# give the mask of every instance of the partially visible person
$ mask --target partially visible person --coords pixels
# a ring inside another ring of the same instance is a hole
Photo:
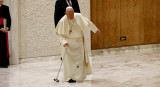
[[[9,7],[5,5],[3,5],[4,0],[0,0],[0,67],[4,68],[8,68],[9,64],[9,59],[10,55],[9,54],[8,39],[8,32],[10,29],[11,23],[11,19],[10,14]],[[4,19],[6,19],[6,27],[4,30]]]
[[[55,8],[54,17],[55,26],[56,28],[57,24],[61,18],[65,15],[65,9],[69,6],[73,8],[75,12],[80,13],[80,10],[79,5],[77,0],[57,0],[55,4]]]
[[[77,81],[83,81],[86,77],[86,75],[92,74],[92,70],[91,68],[85,43],[85,38],[83,32],[84,29],[89,29],[93,31],[95,33],[100,34],[100,30],[89,20],[85,17],[83,16],[79,13],[74,13],[74,9],[71,7],[67,7],[66,10],[66,14],[59,22],[56,28],[56,32],[60,38],[61,45],[61,49],[62,55],[65,55],[62,62],[63,62],[64,70],[64,81],[68,81],[69,83],[73,83]]]

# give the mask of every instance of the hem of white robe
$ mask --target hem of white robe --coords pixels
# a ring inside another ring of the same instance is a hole
[[[85,78],[86,80],[87,75],[90,75],[94,73],[90,73],[86,74],[83,78],[84,79],[78,80],[77,80],[73,77],[68,77],[66,81],[65,79],[66,82],[70,80],[70,79],[74,80],[78,82],[82,82]]]

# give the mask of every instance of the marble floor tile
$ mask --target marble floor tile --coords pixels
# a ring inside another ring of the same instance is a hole
[[[114,55],[106,55],[100,56],[102,55],[95,56],[97,55],[90,57],[90,58],[92,62],[92,67],[94,72],[93,74],[88,76],[83,82],[72,83],[68,83],[63,81],[63,71],[62,69],[58,78],[61,81],[58,83],[53,81],[57,74],[58,69],[61,62],[60,60],[48,61],[43,61],[28,63],[24,63],[17,65],[10,65],[9,68],[0,68],[0,87],[160,87],[160,51],[153,51],[155,52],[134,54],[134,53]]]

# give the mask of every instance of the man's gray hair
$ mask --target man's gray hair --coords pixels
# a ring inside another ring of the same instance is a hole
[[[66,12],[68,9],[73,9],[74,10],[71,6],[69,6],[66,8]]]

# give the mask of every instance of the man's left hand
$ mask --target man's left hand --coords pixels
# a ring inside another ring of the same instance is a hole
[[[99,30],[98,29],[96,33],[99,35],[101,34],[101,31]]]

